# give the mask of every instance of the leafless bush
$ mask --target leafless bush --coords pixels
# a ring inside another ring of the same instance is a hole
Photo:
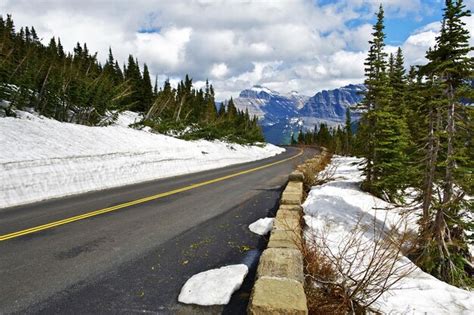
[[[322,229],[306,235],[306,243],[302,245],[302,250],[305,259],[306,279],[306,286],[309,308],[319,313],[336,314],[364,314],[369,311],[377,313],[372,304],[381,296],[416,268],[407,259],[402,257],[402,251],[410,237],[408,233],[400,233],[401,223],[390,229],[385,229],[386,222],[379,222],[374,218],[373,223],[368,226],[360,219],[350,231],[337,234],[337,239],[330,233],[332,226],[328,225]]]
[[[313,186],[330,180],[330,176],[328,176],[330,173],[325,172],[326,167],[330,163],[332,156],[328,151],[323,151],[319,157],[315,159],[311,162],[307,162],[299,166],[299,170],[304,173],[304,183],[303,181],[305,191],[308,192],[311,188]],[[332,175],[334,175],[335,170],[334,168]],[[329,167],[332,169],[332,166]]]
[[[338,165],[333,163],[326,165],[325,169],[316,174],[313,185],[321,185],[327,182],[334,180],[334,177],[337,170]]]

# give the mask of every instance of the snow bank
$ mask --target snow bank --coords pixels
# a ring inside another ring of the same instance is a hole
[[[344,239],[359,220],[364,224],[373,224],[375,218],[378,228],[395,226],[401,220],[406,223],[407,229],[416,229],[416,215],[402,215],[403,210],[395,210],[392,205],[386,202],[360,190],[359,186],[363,179],[357,165],[362,160],[353,158],[334,157],[331,164],[337,166],[334,180],[323,185],[312,188],[307,199],[303,205],[307,226],[306,233],[307,237],[316,234],[324,228],[327,233],[328,244],[337,251],[338,246]],[[474,293],[457,288],[435,278],[415,266],[405,256],[398,262],[400,266],[407,264],[415,270],[403,279],[394,287],[382,295],[374,306],[384,314],[474,314]],[[371,241],[370,234],[366,240]]]
[[[238,145],[217,141],[186,141],[141,130],[135,130],[126,126],[136,120],[136,114],[127,112],[120,116],[116,125],[104,127],[91,127],[61,122],[18,111],[19,118],[0,118],[0,208],[57,197],[113,187],[222,167],[232,164],[247,162],[265,158],[281,153],[284,149],[268,144],[263,147]]]
[[[261,235],[265,235],[270,232],[273,226],[274,220],[274,218],[270,218],[266,217],[267,218],[262,218],[249,225],[249,227],[250,231],[256,234]]]
[[[232,294],[240,288],[248,272],[248,267],[242,263],[237,265],[231,265],[202,272],[193,276],[186,282],[182,288],[178,298],[179,302],[188,304],[209,305],[224,305],[229,303]]]

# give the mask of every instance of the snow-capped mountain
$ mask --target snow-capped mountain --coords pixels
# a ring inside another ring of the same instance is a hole
[[[236,107],[242,110],[248,109],[250,114],[258,116],[264,132],[267,141],[273,143],[282,144],[289,143],[291,133],[301,129],[313,129],[316,124],[325,123],[332,127],[345,122],[345,109],[360,102],[363,97],[362,93],[366,88],[362,85],[351,85],[332,90],[325,90],[317,93],[312,97],[301,95],[296,91],[286,94],[282,94],[262,86],[255,86],[249,89],[244,90],[240,93],[239,97],[234,100]],[[359,117],[358,113],[352,112],[353,120],[357,120]]]
[[[304,106],[300,111],[300,114],[304,116],[316,117],[328,119],[335,119],[337,120],[345,118],[345,113],[347,108],[361,102],[365,89],[364,85],[351,85],[353,84],[344,87],[332,90],[324,90],[317,93],[306,102]]]
[[[234,100],[236,107],[242,110],[248,109],[249,114],[258,116],[262,124],[272,124],[278,122],[281,118],[298,116],[298,111],[309,97],[305,97],[302,100],[300,96],[288,95],[282,95],[277,92],[261,86],[255,86],[251,88],[244,90],[240,93],[239,97]]]

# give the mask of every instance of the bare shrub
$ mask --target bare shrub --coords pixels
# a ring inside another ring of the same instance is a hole
[[[321,229],[306,235],[306,242],[302,246],[302,251],[305,259],[306,287],[309,308],[319,314],[364,314],[368,312],[377,312],[373,305],[381,295],[391,289],[402,279],[414,270],[415,266],[402,256],[402,251],[410,237],[408,233],[400,233],[401,223],[396,224],[393,228],[385,229],[386,222],[379,222],[375,217],[371,225],[363,224],[362,217],[356,223],[352,229],[341,234],[335,239],[330,233],[332,226],[328,225]]]
[[[332,156],[328,151],[323,151],[319,157],[312,162],[307,162],[299,166],[299,170],[304,174],[304,180],[303,182],[305,191],[308,192],[311,188],[313,186],[329,180],[329,173],[323,172],[326,168],[329,163],[330,163]]]

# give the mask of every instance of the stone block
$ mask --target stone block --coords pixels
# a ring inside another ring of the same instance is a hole
[[[297,170],[295,171],[293,171],[289,176],[289,181],[296,181],[303,182],[304,178],[304,176],[302,172]]]
[[[297,212],[301,214],[303,211],[303,209],[301,205],[291,205],[281,204],[278,211],[282,211],[283,210],[288,211],[292,211]]]
[[[284,191],[281,198],[281,204],[292,205],[301,205],[302,198],[302,194],[301,193],[297,193],[289,192]]]
[[[273,229],[278,230],[288,231],[292,231],[296,233],[297,235],[301,235],[300,219],[298,218],[291,218],[287,217],[285,218],[277,218],[274,220]]]
[[[276,218],[276,219],[285,220],[297,220],[299,221],[301,217],[301,213],[296,211],[286,210],[281,208],[277,211]]]
[[[299,232],[283,230],[278,230],[274,229],[271,233],[269,242],[267,246],[269,248],[291,248],[298,249],[298,245],[301,244],[301,236],[297,233]]]
[[[282,279],[262,277],[257,280],[254,286],[248,309],[248,314],[253,315],[275,315],[279,314],[296,315],[308,315],[307,302],[303,286],[302,284],[296,281],[287,279]]]
[[[286,192],[291,192],[302,193],[303,191],[303,183],[301,182],[289,181],[285,189]]]
[[[260,259],[257,271],[257,278],[266,277],[286,278],[295,280],[303,284],[304,280],[303,267],[303,258],[301,253],[298,249],[282,248],[268,248],[263,253]]]

